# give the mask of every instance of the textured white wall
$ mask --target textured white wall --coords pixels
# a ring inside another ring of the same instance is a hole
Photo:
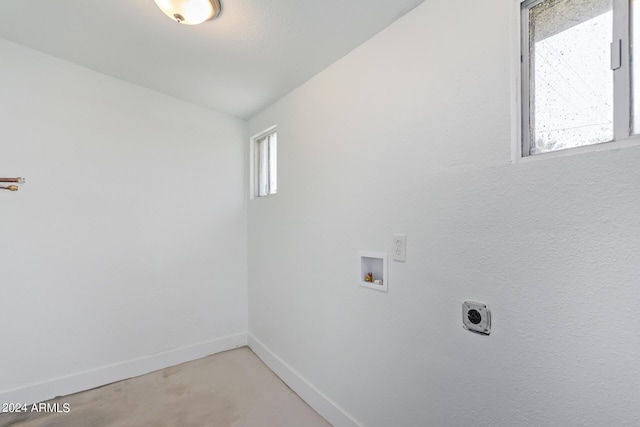
[[[640,147],[512,163],[513,48],[518,3],[501,0],[429,0],[332,66],[250,121],[252,135],[273,124],[279,125],[279,195],[249,203],[249,333],[364,426],[565,426],[640,425],[636,391],[640,378],[640,329],[637,319],[640,236]],[[407,263],[390,262],[388,295],[356,286],[357,251],[391,251],[391,235],[396,231],[408,234]],[[489,303],[493,313],[493,332],[487,338],[463,330],[460,304],[468,298]]]
[[[181,349],[191,349],[236,334],[245,334],[247,319],[246,206],[244,149],[247,123],[137,87],[19,46],[0,39],[0,125],[1,133],[0,176],[25,176],[28,180],[17,193],[0,192],[0,243],[0,283],[2,307],[0,311],[0,397],[43,398],[41,388],[33,394],[11,393],[36,383],[83,374]],[[142,371],[154,363],[140,363]],[[52,386],[49,393],[61,392]]]

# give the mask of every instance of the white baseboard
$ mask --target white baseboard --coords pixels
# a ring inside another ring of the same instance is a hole
[[[24,403],[29,404],[40,402],[59,396],[63,396],[94,388],[122,380],[142,375],[172,366],[247,345],[247,334],[241,333],[178,349],[139,358],[63,377],[53,379],[10,390],[0,391],[0,402]]]
[[[361,425],[356,421],[343,410],[287,364],[257,339],[248,333],[248,345],[257,356],[284,382],[310,406],[330,423],[335,427],[358,427]]]

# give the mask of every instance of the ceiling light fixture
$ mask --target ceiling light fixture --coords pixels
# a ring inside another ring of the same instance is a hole
[[[192,25],[196,25],[215,18],[218,16],[221,10],[221,5],[219,0],[154,0],[157,6],[170,18],[182,24]]]

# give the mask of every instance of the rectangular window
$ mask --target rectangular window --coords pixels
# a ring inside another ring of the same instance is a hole
[[[522,156],[525,156],[630,138],[633,111],[637,111],[631,104],[630,56],[629,52],[631,3],[638,0],[526,0],[522,4]]]
[[[277,193],[277,131],[273,128],[253,138],[252,138],[254,158],[253,157],[254,169],[254,195],[260,197],[275,194]]]
[[[634,134],[640,134],[640,66],[637,65],[633,67],[632,77],[633,87],[632,101],[633,99],[633,116],[632,125]],[[631,21],[632,23],[632,28],[640,28],[640,1],[636,0],[633,0],[631,5],[632,15]],[[632,48],[632,58],[636,58],[636,63],[640,57],[640,31],[633,31],[632,34],[631,44]]]

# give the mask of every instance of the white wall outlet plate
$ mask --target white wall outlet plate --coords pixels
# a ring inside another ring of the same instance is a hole
[[[395,261],[406,262],[406,242],[407,236],[404,234],[393,234],[393,260]]]
[[[464,328],[471,331],[489,335],[491,330],[491,313],[487,305],[482,303],[471,301],[465,301],[462,305],[462,315]]]

